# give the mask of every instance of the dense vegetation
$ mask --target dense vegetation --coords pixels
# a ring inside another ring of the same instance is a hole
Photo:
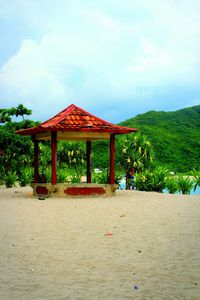
[[[33,112],[20,104],[17,108],[4,109],[0,109],[0,123],[3,123],[0,127],[0,180],[1,184],[4,181],[8,186],[12,184],[10,182],[16,181],[17,176],[21,176],[22,169],[27,169],[32,166],[33,148],[33,144],[30,137],[23,137],[15,134],[15,131],[23,128],[27,128],[35,126],[39,123],[29,120],[25,120],[23,115],[29,115]],[[12,117],[21,117],[22,121],[18,122],[12,121]]]
[[[200,138],[199,133],[200,122],[199,118],[200,110],[200,106],[189,108],[174,112],[149,112],[121,123],[126,126],[139,128],[139,133],[134,133],[116,137],[116,184],[122,178],[130,167],[134,167],[136,175],[135,180],[135,186],[138,190],[155,191],[161,191],[166,188],[170,192],[180,191],[185,194],[193,187],[195,188],[200,185],[199,179],[200,177],[200,155],[199,151],[200,147]],[[33,144],[30,137],[17,135],[15,131],[21,129],[35,126],[40,123],[29,120],[25,120],[24,116],[31,114],[31,111],[20,104],[17,108],[4,109],[0,109],[0,146],[0,184],[3,183],[8,187],[12,186],[17,181],[23,186],[31,182],[33,178]],[[81,178],[86,172],[86,145],[82,142],[71,142],[59,141],[57,151],[57,172],[58,182],[80,182]],[[109,169],[109,141],[104,141],[92,142],[92,168],[98,168],[102,169],[102,174],[92,174],[93,182],[104,183],[108,183]],[[39,143],[39,150],[41,154],[39,157],[39,172],[44,174],[48,183],[51,181],[51,149],[49,141],[44,141]],[[195,180],[181,176],[172,178],[169,171],[192,171]],[[19,122],[13,121],[13,117],[20,117],[23,119]]]
[[[158,165],[165,166],[175,172],[185,172],[190,171],[194,168],[200,171],[200,105],[183,109],[173,112],[162,112],[150,111],[125,121],[121,123],[121,125],[138,128],[141,133],[146,135],[153,145],[155,160]]]

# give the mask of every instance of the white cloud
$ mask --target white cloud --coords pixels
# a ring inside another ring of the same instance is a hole
[[[18,53],[13,57],[5,64],[1,70],[0,81],[4,87],[20,94],[18,96],[27,97],[33,93],[38,89],[42,88],[45,90],[47,86],[50,94],[62,94],[64,89],[61,84],[53,74],[48,69],[43,61],[40,50],[40,46],[36,42],[29,40],[25,40],[22,45]]]
[[[194,88],[198,89],[199,84],[200,46],[200,21],[197,8],[200,8],[199,2],[191,1],[164,1],[160,2],[143,0],[139,1],[128,1],[122,6],[121,1],[73,1],[50,1],[46,2],[19,0],[10,2],[4,1],[0,14],[2,20],[12,18],[18,23],[29,28],[29,37],[23,40],[16,54],[4,63],[0,71],[0,89],[5,100],[18,104],[18,99],[25,101],[29,98],[33,109],[40,106],[56,113],[59,108],[63,108],[72,102],[87,108],[104,107],[123,105],[125,99],[134,103],[134,107],[139,107],[143,104],[146,111],[147,104],[154,105],[151,99],[167,92],[175,86],[178,87],[179,91]],[[32,36],[32,31],[37,31],[42,38],[35,40]],[[188,93],[188,103],[192,103],[191,97]]]

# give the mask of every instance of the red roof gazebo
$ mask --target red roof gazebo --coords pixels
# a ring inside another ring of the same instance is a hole
[[[110,139],[110,173],[108,186],[114,186],[114,171],[115,149],[115,134],[125,134],[137,131],[137,128],[130,128],[113,124],[103,120],[72,104],[60,112],[52,118],[35,127],[17,131],[16,134],[27,135],[31,135],[34,142],[34,194],[52,195],[58,191],[58,196],[62,196],[73,195],[78,196],[83,195],[106,194],[104,188],[93,184],[91,184],[91,142],[94,140]],[[56,157],[57,141],[59,140],[71,140],[86,141],[87,149],[87,185],[65,186],[61,190],[57,182],[56,161]],[[51,183],[39,183],[38,162],[38,142],[41,140],[51,140],[52,174]],[[112,192],[115,189],[111,188]]]

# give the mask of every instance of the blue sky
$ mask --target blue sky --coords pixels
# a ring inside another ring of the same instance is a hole
[[[194,0],[62,0],[0,0],[0,98],[1,107],[11,107],[22,103],[33,111],[32,118],[36,120],[44,121],[69,105],[73,103],[106,120],[116,123],[150,110],[160,110],[169,111],[200,104],[200,0]]]

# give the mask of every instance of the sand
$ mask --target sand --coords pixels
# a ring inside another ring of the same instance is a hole
[[[108,198],[64,199],[53,199],[39,200],[31,196],[32,191],[30,187],[24,188],[0,188],[0,299],[5,300],[20,300],[39,299],[43,300],[86,299],[121,299],[167,299],[200,299],[200,196],[189,196],[171,195],[133,191],[117,191],[116,197]]]

